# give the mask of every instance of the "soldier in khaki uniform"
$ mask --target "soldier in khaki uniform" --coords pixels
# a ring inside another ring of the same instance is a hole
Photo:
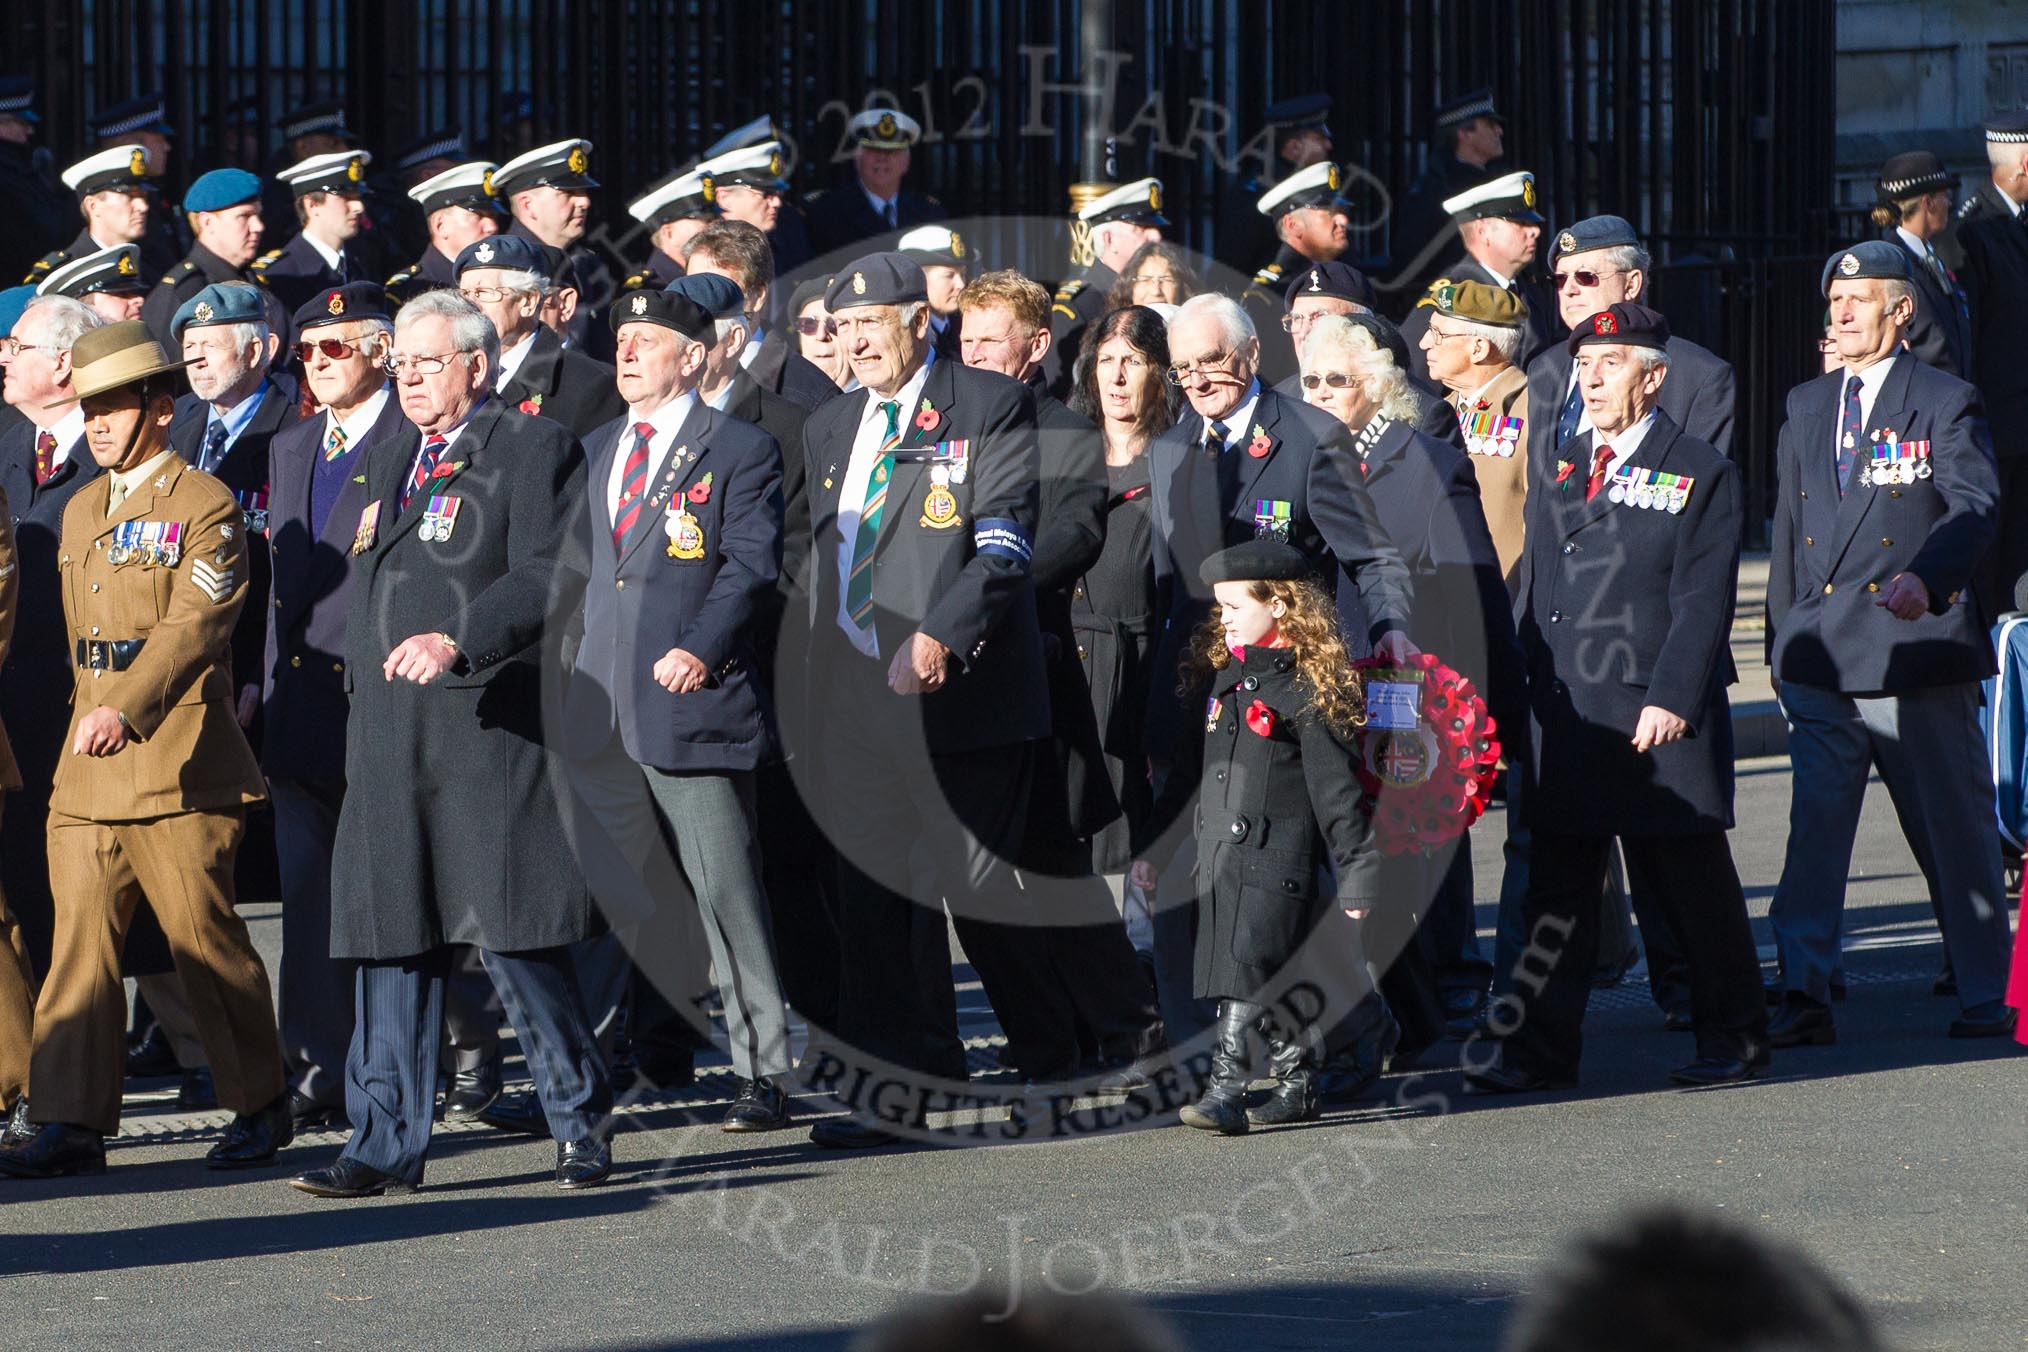
[[[32,968],[20,929],[7,907],[5,895],[0,892],[0,1108],[6,1111],[6,1127],[0,1145],[26,1130],[26,1095],[32,1034],[33,988]],[[0,663],[5,663],[12,636],[19,581],[10,512],[4,496],[0,496]],[[0,790],[18,789],[22,783],[4,728],[0,728]]]
[[[108,475],[70,500],[58,546],[65,610],[78,661],[67,755],[58,767],[50,806],[48,849],[57,920],[52,965],[34,1012],[32,1135],[0,1148],[0,1173],[27,1178],[98,1172],[104,1168],[103,1140],[119,1126],[123,1005],[119,961],[125,934],[144,891],[166,934],[223,1104],[237,1114],[206,1165],[233,1169],[267,1163],[292,1137],[268,976],[234,907],[233,868],[247,805],[264,797],[264,781],[233,713],[228,643],[248,586],[241,508],[218,481],[189,467],[168,444],[177,362],[134,320],[88,332],[73,348],[73,384],[85,410],[86,446]]]
[[[1479,486],[1486,519],[1510,594],[1514,591],[1524,542],[1523,516],[1527,489],[1527,375],[1515,361],[1525,337],[1526,305],[1510,291],[1472,281],[1454,282],[1440,279],[1428,292],[1429,319],[1419,340],[1432,378],[1445,386],[1447,400],[1456,410],[1466,449]]]

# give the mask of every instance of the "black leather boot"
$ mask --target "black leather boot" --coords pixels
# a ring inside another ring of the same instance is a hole
[[[1276,1085],[1263,1103],[1245,1110],[1248,1121],[1254,1126],[1271,1126],[1315,1120],[1321,1116],[1317,1056],[1309,1039],[1301,1032],[1285,1040],[1272,1034],[1268,1038],[1269,1068]]]
[[[1230,999],[1220,1001],[1215,1029],[1212,1076],[1203,1097],[1195,1104],[1182,1108],[1179,1115],[1183,1124],[1227,1135],[1245,1134],[1249,1124],[1244,1100],[1250,1080],[1248,1036],[1261,1015],[1263,1007],[1243,1001]]]

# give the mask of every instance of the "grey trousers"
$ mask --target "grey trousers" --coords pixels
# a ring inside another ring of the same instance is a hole
[[[1840,959],[1842,909],[1869,768],[1876,765],[1897,802],[1920,806],[1902,818],[1915,853],[1929,858],[1945,949],[1956,973],[1961,1006],[1967,1009],[2003,998],[2011,946],[1991,774],[1977,720],[1979,687],[1966,683],[1926,688],[1899,695],[1858,698],[1790,682],[1781,687],[1780,699],[1789,722],[1793,785],[1787,855],[1769,913],[1788,990],[1828,1003],[1830,973]]]
[[[620,753],[616,739],[605,755],[572,761],[570,777],[581,799],[637,878],[651,879],[673,867],[695,898],[724,1010],[733,1066],[742,1079],[787,1075],[792,1065],[786,1015],[756,837],[755,776],[750,772],[671,773],[636,764]],[[696,991],[663,991],[673,1006],[687,1008]],[[661,965],[649,957],[642,960],[643,973],[654,979]],[[644,932],[661,928],[652,918],[627,928]]]

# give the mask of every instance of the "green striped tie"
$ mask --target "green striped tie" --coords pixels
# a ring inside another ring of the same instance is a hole
[[[847,612],[855,625],[863,632],[871,628],[873,609],[871,592],[873,560],[894,460],[893,451],[901,439],[898,401],[888,401],[878,405],[888,419],[880,454],[871,474],[854,541],[852,561],[846,593]]]

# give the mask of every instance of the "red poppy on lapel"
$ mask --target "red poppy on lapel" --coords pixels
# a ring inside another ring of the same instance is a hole
[[[1263,701],[1256,699],[1251,702],[1245,714],[1245,721],[1250,730],[1263,737],[1271,736],[1275,722],[1275,714]]]

